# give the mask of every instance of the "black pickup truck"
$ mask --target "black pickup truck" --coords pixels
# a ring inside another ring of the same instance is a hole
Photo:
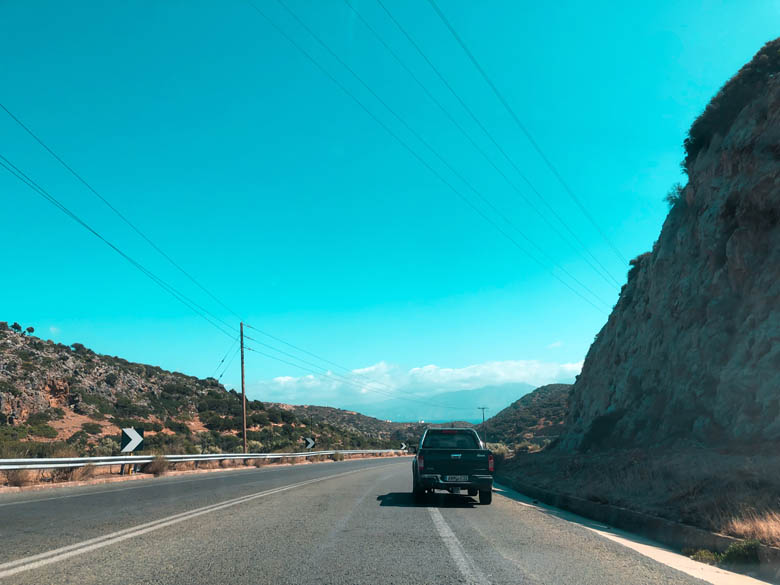
[[[476,431],[468,428],[436,428],[425,430],[413,461],[413,494],[420,499],[426,494],[438,489],[456,493],[466,489],[469,496],[479,495],[480,504],[490,504],[492,500],[492,491],[494,464],[493,454],[485,448]]]

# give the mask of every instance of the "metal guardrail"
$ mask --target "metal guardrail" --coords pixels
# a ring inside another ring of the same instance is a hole
[[[51,469],[83,467],[87,465],[101,466],[149,463],[156,459],[157,455],[141,455],[135,456],[78,457],[70,458],[36,458],[0,459],[0,470],[41,469]],[[302,458],[340,453],[345,455],[366,454],[405,453],[394,448],[381,450],[333,450],[296,453],[258,453],[244,454],[229,453],[178,455],[163,455],[163,458],[172,463],[191,461],[195,462],[217,460],[232,460],[239,459],[243,460],[266,459]]]

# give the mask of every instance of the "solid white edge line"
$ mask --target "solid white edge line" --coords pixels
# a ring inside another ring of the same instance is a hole
[[[448,550],[459,571],[469,585],[490,585],[489,581],[481,571],[476,566],[466,551],[437,508],[431,507],[427,507],[428,511],[432,519],[438,533]]]
[[[244,496],[177,514],[83,541],[27,557],[0,564],[0,579],[76,556],[138,536],[212,512],[233,506],[259,498],[312,484],[369,470],[375,467],[353,470],[304,481]]]
[[[536,500],[494,481],[495,492],[523,506],[545,512],[554,512],[554,517],[566,522],[578,525],[602,537],[617,543],[661,564],[713,585],[767,585],[767,582],[745,575],[736,573],[714,566],[698,562],[684,555],[673,551],[654,541],[610,526],[555,507],[540,503],[532,503]],[[597,528],[588,524],[599,525],[604,529]]]

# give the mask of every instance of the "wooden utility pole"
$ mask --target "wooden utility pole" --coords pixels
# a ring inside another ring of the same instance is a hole
[[[245,379],[244,356],[244,337],[243,328],[244,330],[243,321],[240,324],[240,341],[241,363],[241,379],[242,397],[243,437],[243,452],[247,454],[247,436],[246,413]]]
[[[486,445],[487,443],[487,437],[485,423],[485,410],[489,409],[487,407],[477,407],[478,409],[482,411],[482,418],[483,434],[483,438]]]

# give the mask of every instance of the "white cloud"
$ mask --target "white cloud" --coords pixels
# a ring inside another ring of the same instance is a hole
[[[405,370],[396,365],[381,362],[343,374],[306,375],[301,377],[283,376],[257,382],[249,385],[251,397],[267,401],[353,407],[411,395],[421,398],[440,396],[447,392],[513,383],[525,383],[535,386],[562,381],[570,381],[581,371],[582,363],[557,363],[532,360],[507,360],[470,365],[459,368],[451,368],[430,364]]]
[[[49,328],[49,332],[53,335],[57,335],[59,334],[61,330],[58,327],[54,326],[50,326]]]
[[[558,348],[562,347],[563,345],[562,341],[558,340],[553,342],[548,345],[547,344],[547,349],[551,349]]]

